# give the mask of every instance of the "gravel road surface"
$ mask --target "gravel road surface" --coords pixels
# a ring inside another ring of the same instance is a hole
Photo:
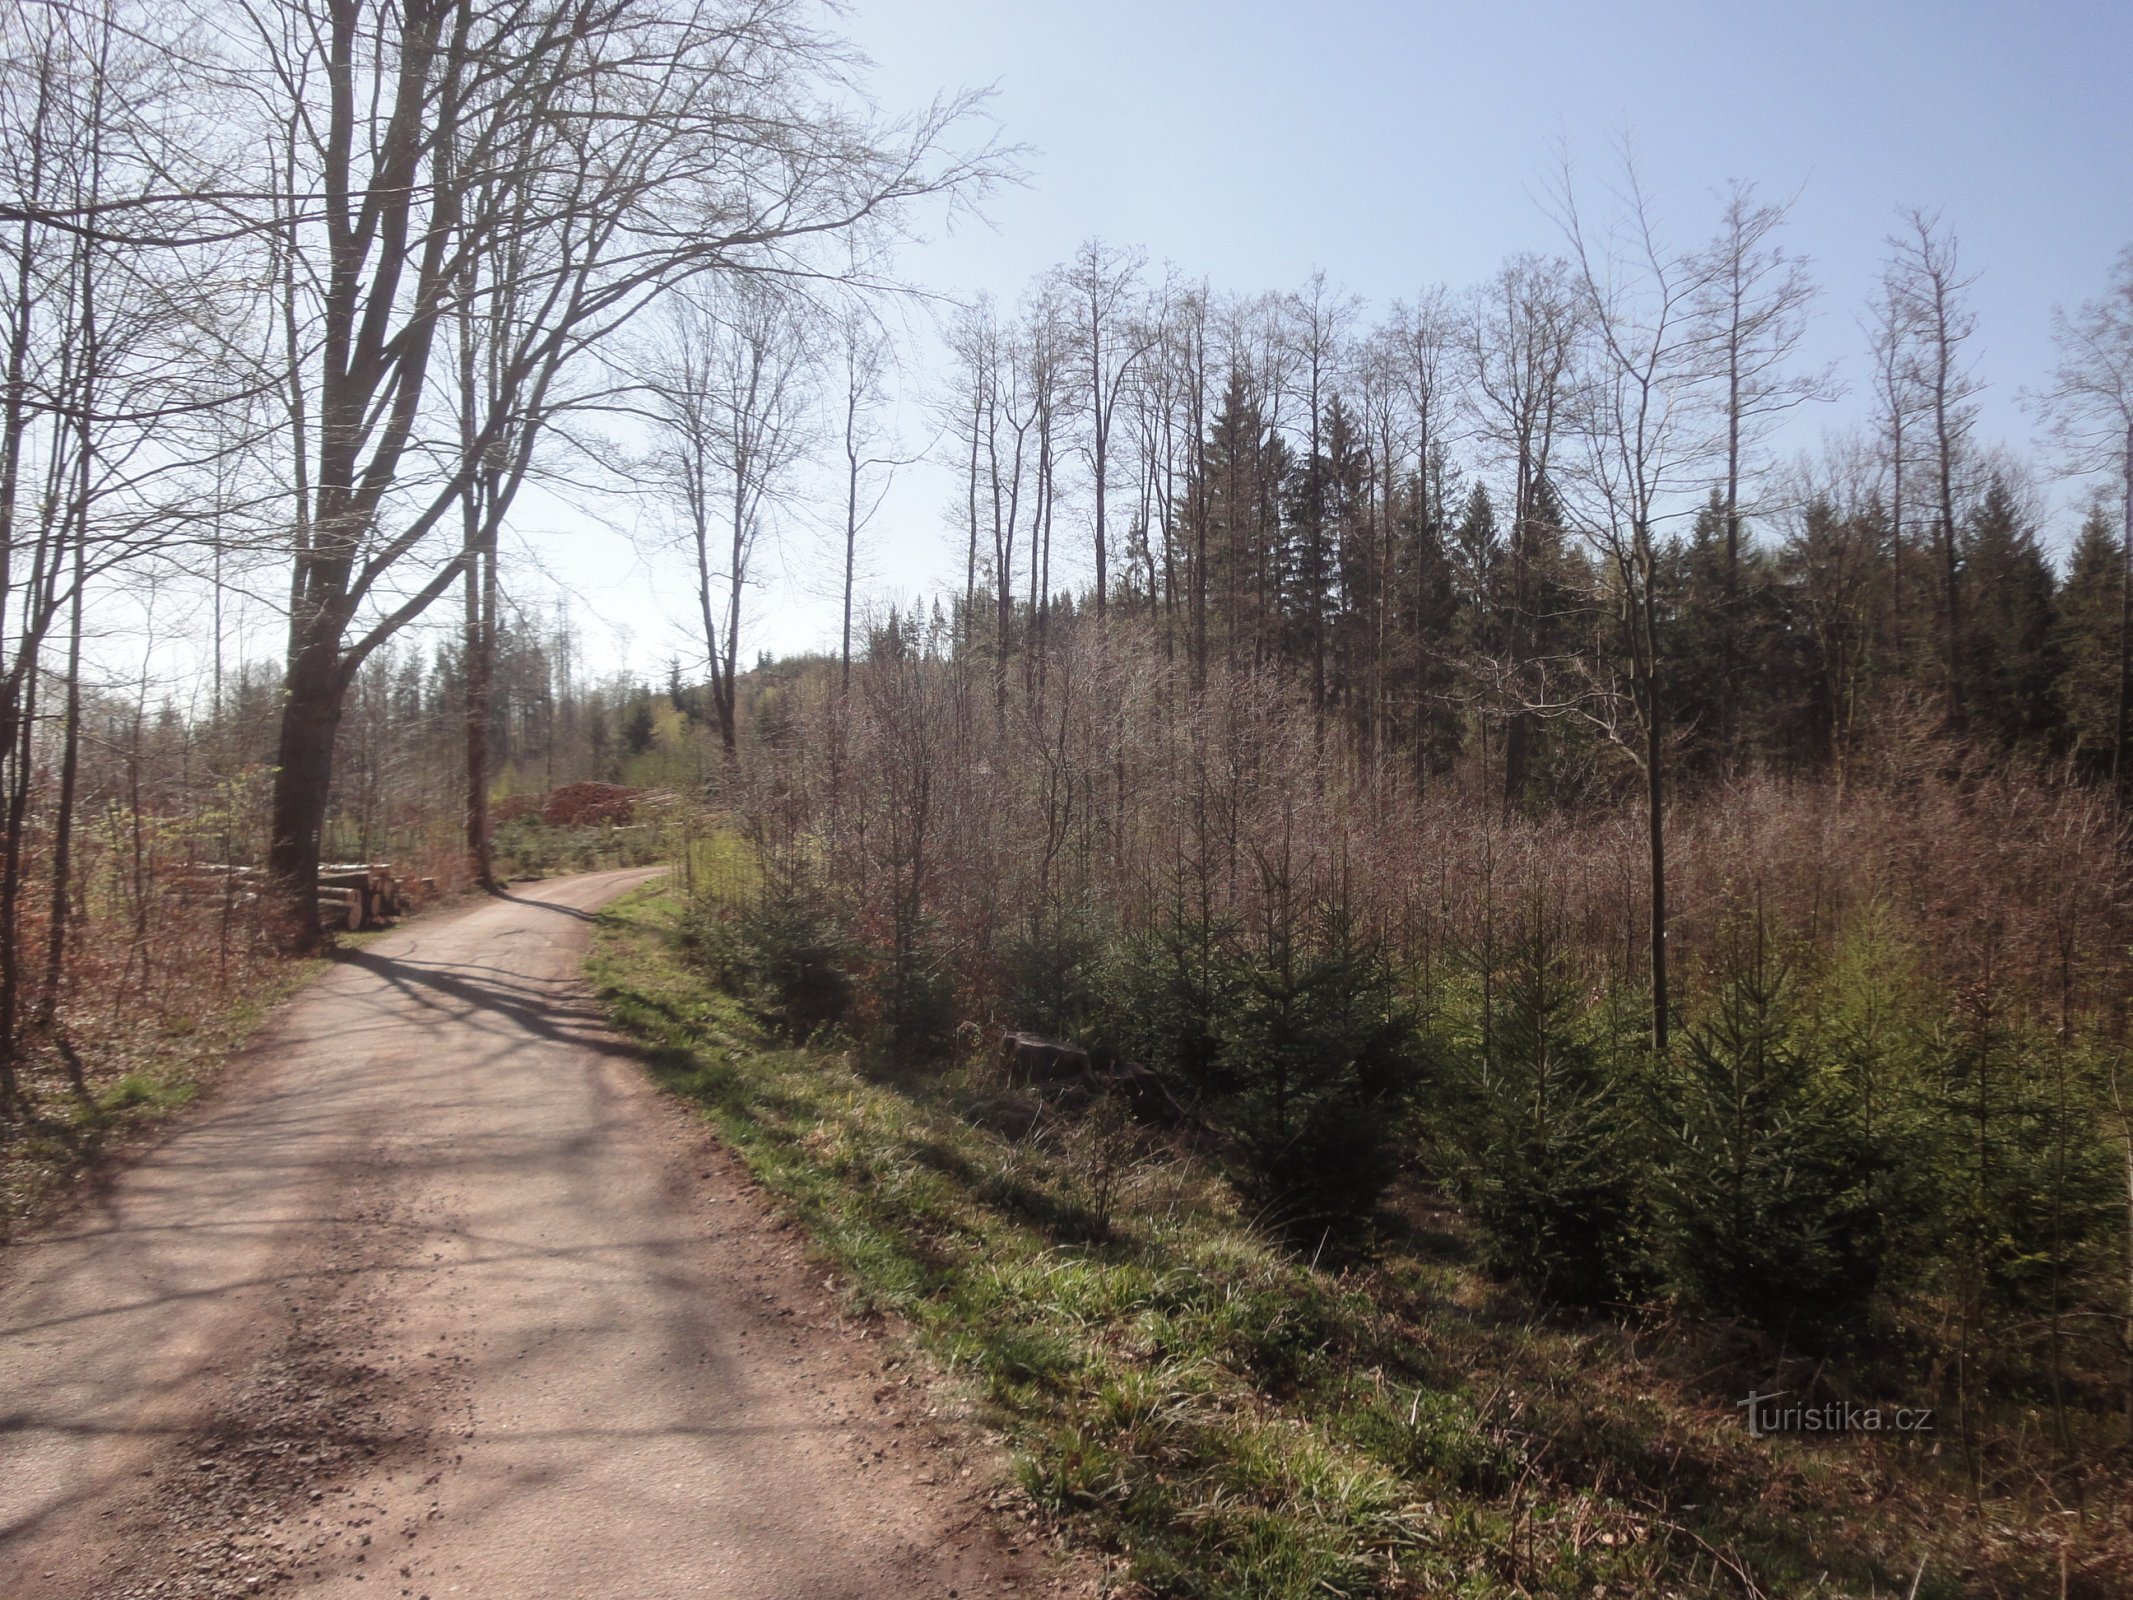
[[[987,1513],[1000,1465],[950,1422],[886,1340],[842,1323],[831,1285],[702,1125],[652,1089],[629,1050],[606,1031],[579,977],[591,910],[650,875],[639,871],[552,881],[419,919],[343,959],[277,1014],[204,1106],[55,1221],[0,1252],[0,1594],[15,1600],[84,1596],[659,1597],[990,1597],[1065,1589],[1059,1567]]]

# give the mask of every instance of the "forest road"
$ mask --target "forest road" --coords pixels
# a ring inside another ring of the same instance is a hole
[[[632,1050],[608,1032],[580,975],[592,910],[653,874],[637,871],[549,881],[417,920],[344,957],[274,1016],[207,1102],[68,1213],[0,1253],[0,1595],[16,1600],[88,1596],[700,1597],[990,1597],[1066,1586],[1038,1546],[1012,1544],[983,1504],[998,1487],[997,1462],[940,1429],[888,1342],[842,1323],[831,1286],[701,1121],[655,1089]]]

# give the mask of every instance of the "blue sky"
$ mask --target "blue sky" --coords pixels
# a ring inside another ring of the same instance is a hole
[[[1590,183],[1603,182],[1617,136],[1633,138],[1669,232],[1686,241],[1706,237],[1729,179],[1754,179],[1771,198],[1799,191],[1787,244],[1811,259],[1823,289],[1810,355],[1843,362],[1855,394],[1802,420],[1788,446],[1858,418],[1865,384],[1856,319],[1875,282],[1899,205],[1938,208],[1960,238],[1980,327],[1973,349],[1985,390],[1979,440],[2026,446],[2031,428],[2016,395],[2048,374],[2050,307],[2094,295],[2133,231],[2133,5],[1705,4],[1214,4],[1168,0],[1030,4],[1017,0],[853,0],[845,26],[873,62],[882,103],[906,106],[945,86],[993,84],[991,111],[1005,140],[1029,146],[1027,183],[993,196],[988,227],[965,224],[906,253],[905,273],[931,288],[1015,298],[1031,278],[1091,236],[1136,246],[1221,290],[1289,289],[1314,271],[1377,304],[1437,281],[1459,287],[1485,276],[1509,252],[1559,243],[1539,203],[1561,139]],[[611,561],[588,597],[588,644],[604,636],[641,671],[687,649],[686,608],[642,565]],[[948,476],[909,472],[875,530],[875,593],[909,596],[961,568],[942,527]],[[812,536],[797,522],[766,571],[754,642],[782,653],[827,643],[833,620]]]

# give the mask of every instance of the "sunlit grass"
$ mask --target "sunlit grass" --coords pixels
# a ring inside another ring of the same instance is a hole
[[[1115,1561],[1132,1593],[1259,1600],[1322,1595],[1906,1595],[1926,1555],[1918,1596],[2006,1592],[2007,1572],[2058,1570],[2050,1542],[2069,1530],[2002,1504],[1972,1516],[1950,1460],[1896,1447],[1747,1439],[1723,1397],[1698,1387],[1691,1344],[1680,1359],[1640,1360],[1634,1326],[1552,1324],[1429,1231],[1391,1235],[1374,1261],[1314,1264],[1253,1231],[1201,1150],[1157,1146],[1130,1171],[1100,1243],[1082,1227],[1085,1176],[1062,1139],[993,1132],[1000,1092],[978,1065],[908,1074],[839,1050],[782,1048],[686,961],[673,892],[656,886],[624,900],[602,920],[590,971],[617,1022],[641,1040],[660,1083],[697,1103],[842,1274],[854,1313],[889,1314],[1014,1447],[1017,1479],[1033,1510]],[[2112,1575],[2120,1553],[2105,1521],[2071,1571]]]

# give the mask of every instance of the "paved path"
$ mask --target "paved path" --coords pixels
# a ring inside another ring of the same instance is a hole
[[[240,1595],[560,1598],[982,1596],[1045,1590],[1058,1581],[1033,1553],[1006,1546],[979,1505],[998,1469],[961,1456],[885,1343],[840,1326],[824,1280],[701,1126],[651,1089],[629,1051],[605,1032],[579,978],[590,910],[649,875],[625,872],[551,882],[419,920],[349,956],[282,1010],[207,1105],[70,1215],[0,1253],[0,1596]]]

